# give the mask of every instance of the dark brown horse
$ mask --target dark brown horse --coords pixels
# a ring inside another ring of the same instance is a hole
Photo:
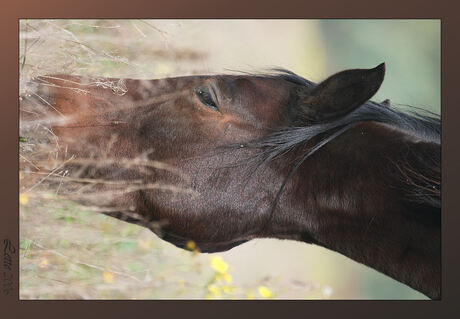
[[[388,104],[368,101],[377,92],[384,78],[384,64],[375,68],[348,70],[335,74],[317,85],[288,71],[277,70],[269,74],[253,75],[196,76],[155,80],[92,79],[73,76],[39,77],[36,81],[59,117],[67,120],[53,125],[53,130],[58,138],[62,156],[77,156],[66,162],[74,176],[92,183],[93,202],[104,209],[106,214],[150,228],[164,239],[181,248],[192,239],[203,252],[224,251],[254,238],[267,237],[296,240],[323,246],[371,267],[435,299],[440,298],[440,120],[436,115],[396,111]]]

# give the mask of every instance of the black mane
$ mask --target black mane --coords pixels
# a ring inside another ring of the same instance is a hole
[[[289,151],[293,148],[308,141],[317,136],[326,136],[318,142],[309,153],[308,156],[323,146],[342,133],[359,123],[372,121],[388,125],[392,127],[403,131],[417,139],[427,142],[440,144],[441,124],[439,115],[413,106],[409,106],[407,111],[397,110],[372,101],[371,100],[347,115],[334,121],[323,123],[303,123],[303,125],[292,125],[288,124],[277,131],[267,135],[262,138],[246,143],[247,147],[263,148],[268,160],[275,158]],[[275,77],[295,84],[311,87],[316,84],[309,81],[290,71],[282,69],[274,69],[275,74],[267,74],[266,76],[271,78]]]
[[[295,84],[306,86],[313,86],[316,84],[298,75],[291,71],[284,69],[278,69],[274,68],[276,69],[272,69],[273,74],[267,74],[267,76],[275,77]]]

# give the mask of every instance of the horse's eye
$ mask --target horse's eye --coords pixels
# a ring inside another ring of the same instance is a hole
[[[201,102],[206,106],[214,110],[219,111],[219,110],[213,98],[213,96],[207,87],[203,86],[201,86],[195,89],[195,93]]]

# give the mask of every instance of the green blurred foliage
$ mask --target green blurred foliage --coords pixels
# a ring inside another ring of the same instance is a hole
[[[378,102],[388,98],[395,104],[406,104],[423,108],[439,114],[440,110],[440,92],[441,60],[440,56],[441,26],[440,20],[397,20],[383,19],[381,20],[326,20],[320,21],[321,38],[324,44],[327,57],[326,72],[331,73],[348,68],[371,68],[385,61],[386,65],[386,75],[384,83],[375,98]]]

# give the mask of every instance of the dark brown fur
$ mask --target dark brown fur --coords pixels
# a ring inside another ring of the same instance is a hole
[[[48,77],[37,79],[52,104],[70,120],[66,123],[54,125],[53,130],[60,139],[61,146],[67,144],[69,153],[81,158],[96,158],[99,165],[69,164],[80,177],[119,181],[141,180],[143,185],[172,185],[192,192],[183,192],[172,189],[140,187],[96,203],[100,206],[110,208],[106,214],[148,227],[165,239],[180,247],[192,239],[204,253],[226,250],[254,238],[267,237],[299,240],[320,245],[336,251],[386,274],[436,299],[440,297],[440,151],[438,122],[430,118],[416,118],[393,111],[390,106],[367,102],[378,89],[383,79],[384,70],[382,65],[374,69],[342,72],[317,85],[288,73],[277,76],[254,75],[185,77],[160,80],[125,80],[126,92],[122,96],[96,85],[85,83],[88,79],[70,76]],[[200,85],[208,85],[216,94],[217,111],[203,104],[193,90]],[[122,160],[138,158],[164,163],[169,169],[127,167]],[[117,160],[104,166],[104,157]],[[68,87],[82,89],[88,93],[77,92]],[[161,229],[151,222],[163,222]],[[117,83],[118,79],[103,79]],[[317,133],[308,136],[317,127]]]

